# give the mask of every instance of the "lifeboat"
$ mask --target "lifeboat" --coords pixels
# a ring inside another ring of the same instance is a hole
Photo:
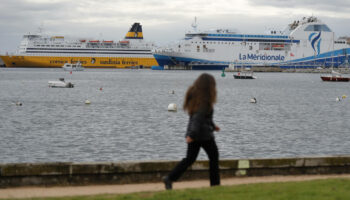
[[[282,44],[276,44],[271,46],[274,48],[284,48],[284,45]]]
[[[99,43],[99,40],[91,40],[88,42],[93,43]]]
[[[103,43],[113,43],[113,41],[103,41]]]
[[[129,41],[125,40],[124,41],[120,41],[121,44],[129,44]]]
[[[83,39],[79,41],[83,43],[87,41]]]

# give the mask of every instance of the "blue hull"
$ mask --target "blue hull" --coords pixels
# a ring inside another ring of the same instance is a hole
[[[349,55],[350,53],[350,48],[345,48],[347,49],[342,49],[324,53],[314,56],[297,59],[284,62],[280,62],[271,64],[268,65],[273,66],[277,66],[283,69],[296,68],[304,69],[322,67],[330,68],[331,67],[340,67],[346,63],[350,63]],[[226,67],[230,64],[226,62],[204,60],[196,59],[181,57],[176,57],[154,54],[155,59],[156,59],[160,66],[169,65],[167,66],[178,65],[183,65],[192,66],[192,70],[221,70]],[[239,62],[237,63],[233,63],[236,67],[241,65],[248,66],[246,65],[252,66],[261,66],[262,63],[243,63]]]
[[[203,60],[187,58],[179,57],[173,57],[156,54],[154,54],[154,56],[157,61],[159,65],[164,67],[166,65],[170,66],[179,64],[182,65],[191,66],[192,70],[221,70],[224,68],[228,67],[228,63],[219,62],[215,62]]]

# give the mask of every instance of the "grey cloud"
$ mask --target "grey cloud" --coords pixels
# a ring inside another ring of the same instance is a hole
[[[158,42],[162,40],[163,42],[170,41],[183,37],[185,32],[191,29],[190,25],[194,17],[198,16],[199,28],[204,31],[206,28],[223,27],[232,27],[244,31],[255,32],[261,30],[268,24],[276,25],[280,24],[284,25],[290,22],[288,15],[284,15],[278,18],[274,16],[261,16],[251,15],[250,10],[246,12],[236,8],[234,3],[230,0],[218,0],[214,1],[208,0],[137,0],[49,0],[45,1],[19,0],[1,0],[0,9],[0,51],[4,51],[5,48],[14,50],[19,43],[21,37],[24,33],[36,31],[38,26],[43,25],[47,33],[68,35],[73,36],[89,36],[94,37],[99,36],[102,32],[104,38],[116,39],[123,37],[130,26],[133,22],[138,21],[143,25],[145,38]],[[252,9],[262,9],[262,6],[267,6],[283,8],[281,12],[285,12],[285,8],[293,8],[297,9],[301,8],[325,10],[334,10],[335,16],[337,12],[350,13],[343,11],[350,8],[350,1],[344,1],[336,0],[331,3],[325,0],[307,0],[302,3],[295,0],[283,1],[285,0],[248,0]],[[339,25],[335,29],[347,29]],[[340,20],[339,18],[333,21]]]
[[[331,0],[333,1],[325,0],[248,0],[249,4],[252,6],[270,6],[280,8],[307,8],[309,9],[320,10],[338,12],[349,12],[350,10],[350,1],[340,0]]]

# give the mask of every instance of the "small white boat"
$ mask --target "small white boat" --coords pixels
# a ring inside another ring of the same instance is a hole
[[[64,78],[60,78],[59,81],[48,81],[48,83],[49,87],[56,88],[73,88],[74,86],[75,85],[70,82],[66,82],[65,83]]]
[[[66,71],[83,71],[84,69],[84,68],[80,62],[78,62],[74,64],[70,63],[66,63],[61,67]]]
[[[257,77],[253,75],[253,71],[243,71],[239,72],[237,74],[233,74],[233,77],[236,79],[256,79]]]

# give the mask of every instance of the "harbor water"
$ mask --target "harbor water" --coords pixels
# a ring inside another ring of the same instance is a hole
[[[181,109],[186,90],[201,73],[206,72],[214,75],[217,82],[218,100],[215,106],[214,121],[221,128],[220,132],[215,133],[221,159],[286,157],[346,155],[350,155],[350,87],[349,83],[338,83],[322,82],[319,74],[295,73],[256,73],[257,80],[235,80],[230,73],[226,73],[226,77],[221,77],[221,71],[154,71],[146,69],[87,69],[82,72],[75,72],[71,74],[60,69],[42,69],[0,68],[0,163],[41,162],[111,162],[141,160],[179,160],[186,154],[186,146],[184,136],[189,116]],[[62,78],[75,84],[75,88],[48,88],[48,82]],[[170,103],[177,104],[178,112],[168,112],[167,108]],[[207,159],[202,149],[198,159]],[[254,96],[257,100],[256,105],[249,102]],[[18,106],[15,102],[21,102],[23,106]],[[342,101],[335,101],[338,96]],[[91,104],[84,104],[87,99]],[[343,94],[348,97],[342,99]]]

